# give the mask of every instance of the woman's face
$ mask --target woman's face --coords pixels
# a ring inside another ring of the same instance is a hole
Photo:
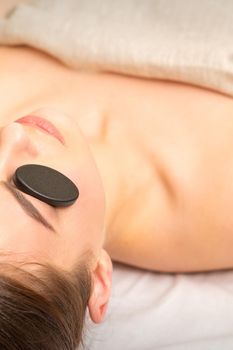
[[[66,115],[53,110],[42,109],[30,114],[42,117],[52,122],[62,135],[64,139],[64,144],[53,136],[34,126],[13,122],[0,128],[0,192],[1,196],[0,205],[0,251],[12,253],[20,257],[42,257],[63,268],[70,269],[86,251],[91,250],[97,257],[104,241],[104,230],[105,198],[102,183],[95,163],[87,143],[75,121]],[[40,213],[49,224],[40,222],[31,216],[19,202],[13,192],[2,182],[9,181],[15,186],[12,177],[18,167],[25,164],[41,164],[57,170],[65,175],[75,183],[79,191],[79,196],[75,203],[67,207],[53,207],[38,199],[27,194],[22,193]]]

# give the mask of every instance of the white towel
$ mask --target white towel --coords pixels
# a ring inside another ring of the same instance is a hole
[[[18,5],[5,18],[0,21],[0,44],[14,45],[25,44],[42,50],[58,58],[66,64],[77,69],[92,69],[122,73],[137,76],[185,82],[219,91],[233,96],[233,0],[227,0],[220,1],[214,0],[68,0],[33,0],[29,2]]]

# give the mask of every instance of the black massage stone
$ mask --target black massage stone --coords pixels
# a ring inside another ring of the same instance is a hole
[[[17,168],[14,175],[13,180],[16,186],[22,191],[30,195],[35,197],[44,202],[52,206],[59,207],[63,207],[71,205],[76,201],[79,195],[79,191],[75,184],[67,177],[58,171],[46,166],[34,164],[26,164]]]

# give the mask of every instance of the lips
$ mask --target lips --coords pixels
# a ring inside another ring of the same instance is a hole
[[[51,122],[44,118],[37,116],[32,115],[29,115],[25,116],[14,121],[22,124],[34,126],[42,130],[51,135],[57,139],[63,144],[65,144],[64,138],[56,127]]]

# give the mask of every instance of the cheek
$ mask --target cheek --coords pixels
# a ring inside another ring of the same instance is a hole
[[[102,185],[98,173],[91,167],[85,166],[78,172],[74,169],[69,169],[67,172],[67,176],[75,182],[79,190],[79,196],[75,203],[69,207],[60,210],[60,227],[63,227],[62,231],[66,233],[66,238],[69,237],[69,241],[77,245],[78,241],[80,244],[97,245],[101,245],[103,240],[103,233],[105,210],[105,199]]]
[[[94,172],[95,169],[86,167],[84,172],[83,169],[78,174],[76,173],[70,174],[70,178],[73,178],[79,190],[79,196],[75,204],[74,209],[76,214],[79,214],[79,219],[85,218],[85,220],[89,220],[89,225],[92,225],[92,223],[101,224],[104,218],[105,208],[105,198],[101,181],[98,173]]]
[[[65,164],[63,166],[64,174],[67,176],[75,183],[79,190],[79,197],[77,201],[80,207],[82,207],[84,212],[99,212],[99,216],[101,216],[100,212],[105,210],[105,196],[102,181],[97,167],[93,157],[92,157],[91,153],[87,152],[86,153],[84,158],[84,151],[82,157],[77,155],[69,160],[65,160]]]

